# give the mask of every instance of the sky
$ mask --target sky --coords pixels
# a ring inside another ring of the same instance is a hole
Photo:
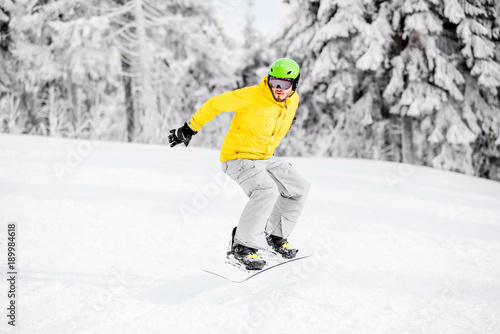
[[[254,0],[253,12],[255,16],[255,27],[261,32],[263,36],[271,36],[275,30],[280,28],[280,24],[286,19],[287,14],[290,10],[290,5],[285,4],[282,0]],[[245,17],[248,10],[248,0],[214,0],[222,24],[227,34],[235,39],[242,44],[243,36],[243,32],[245,24]]]

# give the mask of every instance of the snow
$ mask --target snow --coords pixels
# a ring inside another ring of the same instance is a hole
[[[7,300],[6,234],[8,222],[17,222],[18,315],[15,328],[8,326],[5,314],[0,327],[2,333],[333,333],[499,333],[500,327],[500,183],[429,168],[377,161],[323,158],[291,158],[287,159],[312,183],[311,196],[291,240],[307,241],[314,250],[314,257],[257,276],[245,283],[235,284],[202,272],[204,266],[225,251],[230,233],[246,201],[243,191],[221,173],[217,150],[103,142],[0,134],[0,276],[0,299],[5,311]]]

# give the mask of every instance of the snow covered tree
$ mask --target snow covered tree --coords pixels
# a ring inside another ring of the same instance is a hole
[[[456,60],[453,53],[447,54],[437,46],[444,35],[443,20],[439,15],[439,1],[415,1],[407,0],[396,3],[393,19],[393,29],[400,34],[401,38],[397,40],[399,53],[393,55],[391,60],[392,66],[391,80],[384,91],[384,98],[389,105],[391,114],[401,116],[402,120],[403,148],[403,161],[413,163],[415,153],[419,154],[422,150],[421,145],[426,146],[425,139],[420,141],[420,145],[414,145],[413,126],[426,117],[434,118],[436,114],[446,114],[452,118],[458,117],[456,105],[464,99],[458,85],[463,84],[464,80],[463,76],[457,68]]]
[[[446,134],[446,142],[443,146],[443,150],[433,163],[437,166],[441,166],[451,160],[449,156],[461,151],[466,151],[467,162],[471,161],[467,171],[472,174],[500,180],[499,170],[500,166],[500,100],[500,2],[492,0],[478,0],[456,1],[449,0],[445,2],[444,14],[454,29],[459,41],[458,48],[462,57],[461,61],[465,79],[463,94],[464,98],[460,108],[461,121],[451,121]]]
[[[299,110],[299,125],[288,142],[300,148],[298,153],[387,159],[428,165],[475,175],[495,175],[489,170],[498,164],[499,102],[499,5],[491,0],[418,0],[366,1],[329,0],[315,1],[297,0],[292,2],[298,8],[279,44],[279,51],[301,62],[303,77],[299,90],[302,98],[302,105]]]
[[[217,22],[213,4],[209,2],[202,2],[195,0],[170,0],[165,9],[172,15],[173,20],[169,22],[167,29],[163,31],[165,51],[172,55],[169,64],[173,79],[172,85],[166,85],[163,89],[165,102],[161,110],[167,110],[166,115],[171,115],[163,122],[165,131],[178,126],[189,119],[203,103],[213,96],[237,87],[237,77],[236,72],[239,59],[235,57],[237,46],[227,37],[222,33],[222,28]],[[228,124],[221,122],[210,122],[202,130],[204,136],[195,136],[191,142],[192,146],[215,147],[222,145],[223,134],[227,131]],[[165,5],[165,0],[157,2]]]
[[[12,46],[1,54],[2,60],[0,74],[8,73],[0,79],[1,131],[63,136],[151,142],[163,142],[169,129],[188,119],[200,104],[216,93],[236,86],[235,66],[231,59],[231,44],[222,33],[214,18],[212,5],[196,1],[118,0],[94,1],[67,1],[41,0],[37,2],[1,0],[0,28],[8,28]],[[2,46],[9,40],[2,35]],[[212,140],[205,140],[203,144],[210,144]]]
[[[393,23],[402,27],[403,37],[408,43],[401,53],[392,59],[394,65],[391,81],[383,94],[389,102],[398,101],[391,106],[391,112],[406,117],[410,116],[419,127],[416,154],[420,155],[419,160],[436,167],[478,175],[481,163],[473,160],[474,148],[481,132],[474,118],[487,113],[492,120],[482,131],[498,133],[500,118],[497,89],[500,84],[499,58],[494,55],[494,42],[499,36],[494,31],[494,26],[499,14],[492,1],[461,1],[453,0],[439,1],[435,0],[425,1],[404,1],[397,6]],[[492,106],[486,109],[478,105],[477,96],[488,96]],[[434,150],[439,153],[434,156]]]
[[[12,43],[10,50],[10,66],[15,69],[11,82],[10,99],[17,101],[15,105],[22,121],[22,132],[47,135],[60,135],[74,137],[101,137],[102,132],[94,131],[98,128],[106,128],[98,114],[111,114],[112,108],[117,108],[115,95],[118,87],[111,81],[118,78],[116,70],[114,76],[109,68],[113,66],[113,59],[107,52],[109,44],[102,37],[108,27],[105,20],[99,20],[90,17],[89,12],[93,2],[75,1],[43,1],[36,2],[20,1],[12,2],[11,19],[9,26]],[[108,139],[110,134],[103,134]]]
[[[12,72],[12,63],[10,49],[12,46],[12,42],[9,25],[11,18],[11,12],[15,7],[13,2],[7,0],[0,4],[0,132],[16,132],[18,118],[18,99],[15,98],[12,93],[12,84],[11,80],[14,75]]]
[[[354,157],[372,158],[379,153],[374,153],[384,140],[384,128],[376,124],[382,117],[380,90],[378,82],[384,79],[380,70],[385,62],[385,55],[390,45],[390,28],[387,4],[367,1],[304,1],[294,1],[297,8],[295,18],[290,19],[290,25],[283,37],[276,42],[281,52],[297,60],[301,64],[302,72],[299,90],[302,102],[291,137],[288,141],[293,147],[300,147],[300,154],[328,155]]]
[[[161,56],[157,57],[163,47],[153,37],[155,28],[160,25],[164,14],[152,2],[141,0],[123,1],[119,0],[115,2],[121,6],[112,8],[106,16],[110,17],[111,21],[115,26],[113,34],[115,42],[121,54],[121,62],[123,81],[125,90],[127,122],[127,137],[129,141],[147,142],[151,141],[156,142],[159,137],[159,118],[161,114],[157,108],[157,100],[153,91],[155,86],[160,85],[162,81],[168,78],[168,63]]]
[[[208,99],[212,92],[234,86],[235,82],[234,70],[227,47],[228,41],[215,21],[212,6],[195,1],[177,1],[133,0],[131,1],[116,1],[123,6],[113,9],[109,14],[117,28],[114,34],[116,43],[122,55],[122,73],[125,78],[125,89],[127,100],[128,132],[129,140],[148,142],[162,142],[166,136],[168,129],[176,125],[197,107],[204,99]]]

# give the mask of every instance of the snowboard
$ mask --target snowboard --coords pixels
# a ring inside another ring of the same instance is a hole
[[[235,283],[242,283],[254,277],[265,273],[277,267],[281,266],[313,256],[312,255],[312,250],[308,247],[302,245],[298,247],[299,251],[294,259],[288,259],[282,258],[279,254],[269,251],[259,250],[259,256],[265,260],[266,262],[265,266],[260,270],[248,270],[231,256],[223,259],[207,266],[203,271],[210,274],[214,275]]]

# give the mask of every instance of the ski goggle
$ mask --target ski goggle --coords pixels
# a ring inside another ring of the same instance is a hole
[[[285,79],[277,78],[270,76],[269,77],[269,83],[272,88],[280,88],[284,90],[286,90],[293,86],[293,82]]]

